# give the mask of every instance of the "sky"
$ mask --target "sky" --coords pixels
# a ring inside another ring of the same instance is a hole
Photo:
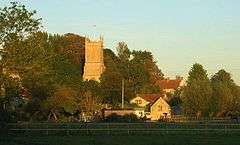
[[[232,76],[236,83],[240,85],[240,1],[238,0],[40,0],[21,0],[21,3],[25,5],[31,10],[37,10],[37,17],[42,17],[43,30],[52,33],[57,33],[62,34],[69,33],[73,33],[89,37],[93,39],[98,39],[101,34],[104,38],[104,46],[114,51],[118,42],[123,41],[127,43],[130,49],[151,51],[159,67],[167,77],[174,78],[177,74],[187,78],[190,68],[195,63],[201,63],[207,71],[210,77],[220,69],[224,69],[232,74]],[[9,0],[0,0],[0,8],[9,4]]]

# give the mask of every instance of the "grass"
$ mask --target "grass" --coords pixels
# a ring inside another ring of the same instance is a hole
[[[141,123],[137,124],[111,123],[112,124],[104,123],[87,123],[85,124],[17,124],[14,125],[10,128],[25,129],[15,132],[8,132],[8,135],[2,136],[0,134],[0,145],[205,145],[203,144],[212,145],[240,145],[240,124],[201,124],[197,123],[193,124],[189,123],[166,124],[162,123]],[[99,130],[80,130],[68,130],[71,129],[101,129]],[[156,131],[153,130],[151,131],[147,129],[167,129],[168,130]],[[132,131],[130,133],[128,129],[140,129],[142,131]],[[111,131],[107,130],[100,130],[103,129],[112,129]],[[45,129],[54,129],[48,131]],[[55,129],[61,129],[59,130],[53,130]],[[185,129],[191,129],[189,130],[184,130]]]
[[[169,135],[145,135],[117,136],[100,135],[96,136],[26,136],[20,136],[16,137],[10,136],[6,137],[2,136],[0,138],[0,145],[201,145],[205,144],[210,145],[240,145],[240,140],[239,135],[223,135],[205,134],[199,135],[201,134],[195,135]]]

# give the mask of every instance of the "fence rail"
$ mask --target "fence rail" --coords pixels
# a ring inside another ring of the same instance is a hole
[[[28,134],[26,135],[36,134],[51,135],[49,134],[75,135],[73,134],[82,135],[107,134],[128,134],[126,135],[135,134],[176,134],[183,133],[187,134],[206,133],[218,133],[216,134],[222,133],[226,134],[227,133],[236,133],[240,134],[240,124],[229,124],[207,123],[17,123],[15,124],[8,124],[7,126],[8,130],[8,134],[18,135],[19,134]]]

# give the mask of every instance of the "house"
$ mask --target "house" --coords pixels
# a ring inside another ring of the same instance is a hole
[[[168,78],[166,79],[156,81],[155,86],[159,86],[165,94],[166,93],[170,93],[172,94],[177,90],[186,85],[186,83],[182,77],[177,76],[175,77],[177,78],[172,80]]]
[[[154,120],[158,120],[162,118],[170,118],[171,116],[171,108],[169,104],[164,100],[165,96],[165,94],[139,94],[129,102],[132,104],[135,104],[139,106],[140,107],[145,107],[146,113],[145,112],[146,117],[154,121]]]

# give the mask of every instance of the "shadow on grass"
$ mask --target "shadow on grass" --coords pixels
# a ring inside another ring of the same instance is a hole
[[[205,144],[210,145],[238,145],[240,144],[240,140],[239,135],[144,135],[136,135],[126,136],[128,135],[122,136],[109,136],[105,135],[101,136],[99,135],[97,136],[5,136],[7,137],[1,136],[0,139],[0,145],[201,145]]]

